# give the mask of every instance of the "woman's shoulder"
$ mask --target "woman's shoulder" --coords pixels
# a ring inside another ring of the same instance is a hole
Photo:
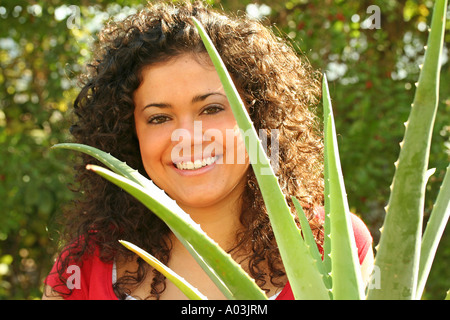
[[[355,240],[358,251],[359,261],[361,265],[364,260],[367,253],[372,246],[373,239],[371,234],[368,228],[361,218],[351,212],[351,219],[353,230]]]
[[[98,245],[92,245],[87,249],[82,247],[87,244],[82,240],[78,240],[66,246],[61,252],[57,258],[50,272],[44,282],[46,286],[50,287],[65,299],[78,300],[99,299],[97,300],[112,299],[117,299],[113,291],[112,284],[112,274],[113,262],[104,262],[100,257],[100,249]]]

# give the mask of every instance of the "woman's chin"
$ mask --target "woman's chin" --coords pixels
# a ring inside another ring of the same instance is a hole
[[[186,197],[182,197],[175,199],[175,200],[180,207],[185,210],[196,209],[200,209],[204,208],[213,207],[215,204],[219,202],[219,200],[215,198],[211,197],[206,197],[199,195],[191,195],[193,196]]]

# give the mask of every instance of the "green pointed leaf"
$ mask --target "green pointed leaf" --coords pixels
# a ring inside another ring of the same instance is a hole
[[[173,233],[184,246],[202,268],[209,277],[224,295],[227,299],[232,300],[236,299],[234,295],[223,281],[217,274],[215,270],[201,257],[191,244],[187,242],[184,238],[179,235],[176,231],[172,230]]]
[[[412,109],[407,123],[403,142],[396,168],[382,232],[375,260],[375,265],[380,271],[380,289],[369,290],[368,299],[416,299],[422,231],[425,190],[427,178],[428,161],[432,134],[438,103],[440,68],[440,58],[443,46],[447,0],[437,0],[435,4],[423,67],[420,74]]]
[[[327,289],[331,290],[331,279],[324,266],[323,261],[313,234],[308,220],[298,199],[292,196],[292,200],[297,211],[297,215],[298,215],[301,228],[304,240],[317,267],[323,278],[324,283]],[[331,299],[332,297],[331,291],[329,291],[330,297]]]
[[[263,149],[257,135],[256,131],[234,84],[221,58],[203,27],[196,19],[192,18],[214,65],[217,71],[225,91],[234,115],[242,134],[248,154],[265,202],[280,252],[295,299],[329,299],[328,294],[320,273],[317,269],[301,236],[300,231],[296,225],[284,195],[279,187],[277,178]]]
[[[109,168],[114,172],[123,176],[139,184],[144,187],[149,188],[153,192],[162,196],[168,198],[167,196],[163,196],[164,192],[160,189],[150,180],[146,178],[137,171],[129,167],[126,163],[119,160],[110,154],[93,147],[87,145],[75,143],[61,143],[53,146],[52,149],[66,149],[81,152],[91,156],[99,161],[105,165]]]
[[[442,236],[449,218],[450,214],[450,166],[448,166],[439,192],[436,201],[429,218],[423,237],[421,248],[418,283],[416,297],[416,299],[421,299],[423,292],[438,246],[440,240]]]
[[[340,162],[337,140],[333,118],[333,114],[330,101],[323,104],[328,108],[324,112],[327,116],[324,127],[325,151],[327,158],[327,178],[329,196],[327,200],[329,203],[328,208],[329,212],[330,247],[332,288],[333,299],[357,299],[359,300],[364,298],[364,289],[362,283],[362,278],[355,240],[347,200]],[[323,96],[325,100],[329,97],[326,79],[324,76],[323,83]]]
[[[330,231],[330,224],[329,220],[330,216],[330,197],[329,174],[329,162],[328,149],[326,143],[324,146],[324,208],[325,212],[324,217],[324,240],[323,246],[324,254],[323,261],[325,270],[327,274],[331,274],[331,261],[330,254],[331,250]],[[327,78],[325,73],[322,80],[322,94],[323,106],[324,128],[324,136],[329,131],[328,124],[327,120],[331,110],[331,99],[327,85]]]
[[[119,240],[120,243],[128,249],[135,253],[154,268],[164,275],[168,279],[178,287],[183,293],[187,297],[192,300],[207,300],[207,297],[202,294],[198,290],[177,274],[171,269],[163,264],[157,259],[150,254],[143,250],[137,246],[129,242],[123,240]]]

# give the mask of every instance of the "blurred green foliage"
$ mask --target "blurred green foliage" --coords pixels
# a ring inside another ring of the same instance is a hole
[[[42,282],[52,265],[58,238],[56,218],[72,195],[68,187],[72,180],[72,154],[49,151],[51,145],[69,140],[70,106],[78,90],[77,80],[90,56],[90,48],[102,23],[110,19],[121,19],[143,5],[144,1],[134,0],[98,1],[70,0],[1,0],[0,5],[0,195],[1,206],[0,223],[0,299],[37,299],[41,296]],[[306,56],[315,67],[327,72],[333,104],[343,170],[351,210],[362,217],[371,230],[376,243],[382,221],[401,141],[413,96],[425,45],[433,2],[428,0],[340,1],[271,0],[263,1],[233,0],[208,0],[216,7],[239,14],[247,13],[261,19],[281,37],[289,39],[302,55]],[[440,105],[436,121],[429,166],[437,170],[428,183],[425,217],[429,214],[450,158],[450,66],[447,49],[450,42],[450,23],[448,19],[441,79]],[[450,236],[448,230],[441,241],[425,292],[426,299],[442,299],[450,285]],[[368,10],[371,5],[377,5],[380,16],[372,16],[376,11]]]

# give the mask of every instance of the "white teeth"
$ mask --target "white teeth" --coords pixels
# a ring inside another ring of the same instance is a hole
[[[197,169],[202,167],[202,161],[200,160],[195,160],[194,164],[194,168]]]
[[[178,169],[185,170],[193,170],[198,169],[207,165],[211,165],[212,163],[216,162],[217,158],[216,156],[212,157],[209,157],[205,159],[201,160],[198,159],[193,162],[189,161],[184,162],[180,162],[175,164]]]

